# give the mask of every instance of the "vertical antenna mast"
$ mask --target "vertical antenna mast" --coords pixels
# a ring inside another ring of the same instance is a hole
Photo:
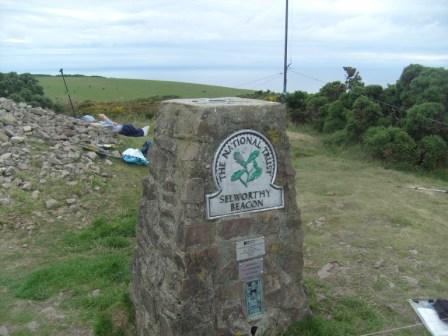
[[[287,61],[287,57],[288,37],[288,0],[286,0],[285,22],[285,31],[284,50],[284,62],[283,81],[283,94],[286,98],[287,88],[287,72],[288,68]]]

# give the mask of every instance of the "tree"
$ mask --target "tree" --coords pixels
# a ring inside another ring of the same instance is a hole
[[[358,86],[362,86],[364,85],[361,77],[358,70],[356,68],[348,66],[344,66],[343,69],[344,70],[346,74],[346,78],[345,85],[348,90],[351,90],[353,87]]]

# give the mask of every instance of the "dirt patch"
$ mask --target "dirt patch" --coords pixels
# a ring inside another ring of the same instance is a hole
[[[287,134],[288,138],[292,141],[302,141],[312,143],[317,143],[318,141],[318,139],[310,135],[302,133],[288,131]]]

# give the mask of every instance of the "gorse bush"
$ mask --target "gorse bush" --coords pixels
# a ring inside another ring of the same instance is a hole
[[[352,139],[357,140],[361,139],[362,135],[369,127],[378,125],[378,122],[382,115],[381,109],[379,105],[371,100],[365,96],[359,96],[354,103],[352,108],[349,112],[347,118],[347,130],[348,134]]]
[[[447,127],[443,125],[444,119],[444,108],[442,104],[430,102],[416,105],[407,110],[404,122],[404,127],[406,130],[414,139],[419,140],[425,136],[434,134],[439,135],[443,134],[443,129]]]
[[[37,80],[30,74],[26,73],[20,75],[14,72],[9,73],[0,73],[0,96],[14,100],[16,102],[25,102],[35,107],[51,108],[58,111],[62,110],[60,106],[53,103],[49,98],[45,97],[43,89]]]
[[[292,94],[287,96],[286,101],[287,99],[287,104],[289,108],[289,113],[290,117],[293,122],[303,122],[308,121],[309,118],[306,112],[306,101],[307,93],[302,91],[297,91]]]
[[[102,113],[107,115],[112,118],[116,118],[129,113],[147,118],[152,119],[158,110],[160,101],[166,99],[179,98],[176,96],[162,96],[164,97],[154,96],[155,97],[122,102],[97,102],[87,100],[81,103],[78,107],[78,112],[81,116],[87,114],[95,116]]]
[[[427,169],[434,169],[443,166],[447,163],[448,157],[448,145],[440,136],[436,135],[425,136],[420,142],[419,145],[420,165]]]
[[[434,169],[438,167],[446,167],[448,163],[443,153],[448,139],[448,70],[441,68],[431,68],[413,64],[405,68],[396,83],[385,88],[379,85],[365,85],[356,68],[344,67],[346,78],[345,84],[337,81],[325,84],[316,94],[308,94],[298,91],[287,96],[288,112],[293,122],[308,123],[318,131],[326,133],[326,142],[333,144],[362,143],[374,157],[387,161],[402,162],[419,166],[425,169]]]
[[[328,102],[329,102],[327,98],[322,96],[314,96],[306,100],[306,111],[307,119],[313,126],[315,128],[321,131],[323,127],[324,113],[326,112],[322,109],[324,106],[328,106]]]
[[[325,97],[329,102],[333,102],[339,99],[339,98],[346,90],[346,86],[342,83],[338,81],[334,81],[326,84],[319,90],[319,95]]]
[[[381,126],[369,128],[363,138],[363,142],[368,151],[375,157],[379,159],[401,163],[415,164],[416,158],[416,153],[417,146],[414,140],[402,129],[394,127],[386,127]]]
[[[349,110],[346,109],[343,104],[339,100],[334,102],[328,105],[328,110],[326,111],[326,115],[323,126],[322,131],[326,133],[331,133],[344,128],[346,124],[346,116]]]

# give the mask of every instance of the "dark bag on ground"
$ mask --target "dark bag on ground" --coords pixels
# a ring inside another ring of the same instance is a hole
[[[437,312],[440,319],[446,321],[444,322],[448,323],[448,300],[441,299],[437,299],[434,304],[433,306],[436,311]]]

